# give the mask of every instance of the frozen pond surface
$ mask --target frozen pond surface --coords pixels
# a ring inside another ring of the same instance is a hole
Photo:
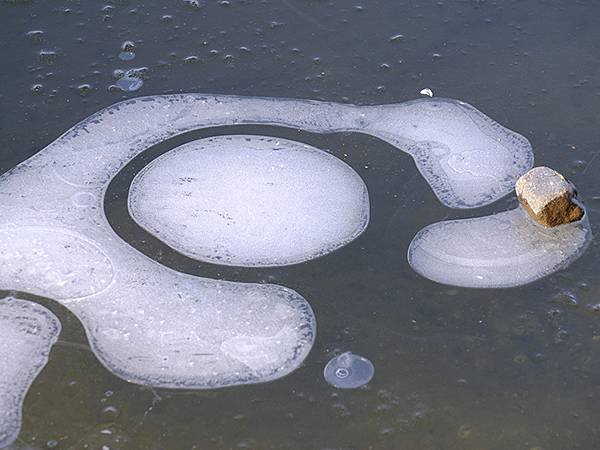
[[[252,268],[199,263],[168,247],[127,217],[128,185],[147,162],[186,142],[174,141],[152,149],[129,164],[110,185],[104,206],[110,223],[119,236],[162,266],[197,277],[286,286],[308,299],[319,324],[319,334],[302,366],[287,377],[265,384],[196,392],[141,388],[117,378],[95,360],[78,320],[68,310],[51,300],[48,289],[26,297],[51,310],[63,323],[62,335],[24,402],[23,428],[14,448],[194,448],[248,448],[533,449],[593,448],[598,445],[598,374],[600,370],[597,263],[600,256],[594,240],[585,254],[565,270],[522,287],[502,290],[454,288],[431,282],[412,271],[404,255],[416,232],[436,222],[490,215],[515,208],[514,199],[506,198],[484,208],[465,211],[447,209],[416,170],[414,160],[383,141],[360,133],[339,132],[321,135],[295,129],[245,125],[217,127],[193,136],[193,140],[234,133],[277,137],[328,150],[351,167],[367,185],[371,201],[370,227],[352,243],[321,258],[288,267]],[[534,146],[536,162],[560,170],[575,183],[588,207],[593,232],[597,234],[600,161],[597,157],[598,86],[593,77],[599,66],[594,50],[600,36],[594,20],[600,12],[591,4],[551,5],[535,1],[514,3],[466,2],[269,2],[160,2],[150,5],[132,1],[102,4],[62,2],[0,2],[0,19],[9,48],[3,54],[1,121],[3,139],[0,166],[4,173],[43,148],[78,121],[128,96],[208,91],[232,95],[305,98],[362,105],[398,104],[414,98],[426,86],[438,96],[463,99],[505,126],[526,136]],[[323,380],[323,368],[330,359],[348,350],[370,358],[377,374],[365,388],[337,391]],[[68,283],[61,287],[64,298],[102,291],[114,267],[104,266],[84,291]],[[104,260],[95,246],[68,236],[73,257]],[[143,85],[132,94],[111,87],[129,70]],[[74,210],[98,205],[88,194],[68,198]],[[124,61],[118,58],[125,41],[135,42],[135,60]],[[75,186],[82,180],[65,167],[56,172]],[[26,230],[32,240],[44,238],[36,227]],[[72,274],[85,277],[85,265]],[[14,230],[2,229],[7,242]],[[60,243],[64,235],[54,234],[52,242]],[[50,273],[43,286],[56,282]]]

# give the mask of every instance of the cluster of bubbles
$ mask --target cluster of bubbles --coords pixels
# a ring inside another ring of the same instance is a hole
[[[135,44],[131,41],[126,41],[122,44],[121,51],[118,56],[119,59],[123,61],[129,61],[133,60],[136,56],[135,51]]]
[[[127,92],[134,92],[140,89],[143,85],[143,69],[132,68],[124,71],[121,70],[115,71],[115,76],[118,78],[115,84],[118,89]],[[131,61],[136,57],[135,48],[135,44],[131,41],[125,41],[121,47],[121,51],[118,55],[118,58],[122,61],[126,62]]]

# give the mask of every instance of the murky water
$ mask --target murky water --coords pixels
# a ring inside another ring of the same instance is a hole
[[[460,289],[438,285],[415,274],[406,263],[406,249],[414,234],[425,225],[448,218],[476,216],[515,207],[512,197],[472,212],[445,209],[418,174],[411,159],[372,137],[351,134],[319,135],[284,129],[244,126],[205,130],[203,135],[237,133],[264,134],[299,140],[342,156],[365,179],[371,198],[371,222],[366,233],[349,245],[320,259],[284,268],[242,269],[205,264],[183,257],[143,232],[127,215],[127,189],[138,170],[169,148],[156,148],[133,161],[111,185],[105,206],[114,229],[135,247],[168,266],[190,273],[229,280],[272,282],[292,287],[309,300],[318,320],[318,337],[304,365],[286,378],[268,384],[207,391],[152,390],[124,382],[107,372],[91,353],[78,320],[51,300],[35,298],[58,316],[64,328],[47,366],[34,383],[24,404],[24,425],[16,449],[366,449],[590,449],[600,447],[600,310],[599,248],[596,242],[568,269],[522,288],[499,290]],[[363,104],[392,103],[415,98],[423,87],[431,88],[436,95],[462,99],[532,141],[537,164],[549,165],[569,176],[588,205],[594,233],[600,236],[600,138],[597,123],[600,106],[599,6],[592,2],[492,1],[323,1],[319,0],[98,2],[0,1],[1,56],[0,91],[1,173],[39,151],[71,126],[97,110],[129,96],[179,92],[199,92],[308,98]],[[336,390],[323,379],[323,369],[328,360],[345,350],[365,356],[375,364],[375,377],[364,389]],[[122,75],[144,81],[136,92],[125,92],[115,86]]]

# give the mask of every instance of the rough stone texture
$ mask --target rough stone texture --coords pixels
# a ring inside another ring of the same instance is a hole
[[[515,188],[519,202],[532,218],[545,227],[552,227],[580,220],[584,214],[584,210],[576,198],[577,194],[574,186],[559,173],[547,167],[537,167],[532,169],[517,180]]]

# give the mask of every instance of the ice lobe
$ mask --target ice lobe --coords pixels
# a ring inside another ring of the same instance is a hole
[[[61,329],[60,322],[50,311],[38,304],[9,297],[0,299],[0,448],[7,447],[15,441],[21,428],[22,406],[29,387],[48,361],[48,355],[52,346],[56,342]]]
[[[123,280],[104,295],[69,305],[70,309],[82,320],[88,333],[94,352],[109,370],[123,379],[140,384],[158,387],[189,389],[208,389],[234,385],[266,382],[282,377],[297,368],[307,355],[314,341],[316,326],[313,312],[308,304],[299,294],[282,286],[215,281],[158,269],[154,266],[142,263],[141,270],[122,274]]]
[[[118,104],[83,121],[33,157],[0,177],[0,288],[21,290],[55,299],[69,308],[83,323],[93,350],[101,362],[118,377],[141,384],[172,388],[201,389],[270,381],[288,374],[300,365],[312,347],[316,331],[316,321],[310,306],[300,294],[282,286],[218,281],[176,272],[148,258],[120,239],[111,228],[104,213],[103,198],[109,182],[131,158],[170,135],[203,126],[192,110],[208,105],[198,95],[139,99]]]
[[[522,285],[539,279],[565,266],[579,256],[585,249],[591,238],[591,229],[586,215],[584,220],[552,228],[545,228],[535,223],[521,208],[484,217],[440,222],[428,226],[418,233],[409,246],[408,255],[409,262],[413,269],[425,277],[437,282],[464,287],[487,288],[498,288]]]
[[[220,136],[192,142],[177,148],[156,159],[137,175],[130,190],[129,206],[132,217],[143,227],[183,254],[201,260],[229,265],[250,266],[288,265],[312,259],[336,249],[355,239],[367,226],[369,215],[369,201],[367,189],[362,180],[350,167],[331,154],[307,145],[287,140],[256,136]]]
[[[5,226],[0,228],[0,279],[12,279],[12,289],[23,291],[27,290],[36,295],[50,296],[58,300],[85,297],[99,292],[107,288],[113,280],[114,273],[110,260],[99,247],[78,233],[70,232],[59,228],[28,226],[18,227]]]

